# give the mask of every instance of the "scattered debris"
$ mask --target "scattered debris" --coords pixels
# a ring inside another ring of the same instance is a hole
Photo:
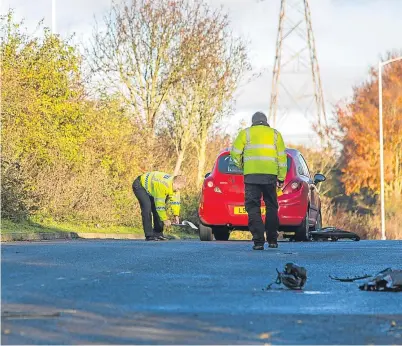
[[[355,241],[359,241],[360,239],[359,235],[355,233],[347,231],[334,227],[325,227],[317,231],[311,231],[310,234],[313,240],[326,240],[330,239],[332,241],[336,241],[340,239],[350,239]]]
[[[272,334],[273,333],[263,333],[259,335],[259,338],[262,339],[262,340],[271,338]]]
[[[367,274],[360,276],[341,278],[337,277],[329,276],[332,280],[335,280],[343,282],[352,282],[369,278],[371,279],[360,285],[359,288],[366,291],[391,291],[395,292],[402,291],[402,270],[394,270],[390,268],[387,268],[375,275],[367,275]]]
[[[402,292],[402,270],[395,270],[388,268],[378,273],[375,277],[359,286],[360,290],[371,291],[383,291]]]
[[[287,263],[284,268],[284,272],[280,272],[276,268],[277,274],[277,279],[266,287],[266,291],[267,290],[271,289],[274,284],[280,285],[281,283],[285,286],[290,289],[297,290],[302,290],[307,280],[307,272],[305,268],[297,265],[293,263]]]
[[[368,278],[372,277],[372,275],[368,275],[364,274],[366,275],[353,277],[348,277],[344,278],[334,277],[330,275],[328,276],[333,280],[344,282],[353,282],[359,280]]]
[[[131,271],[123,271],[118,273],[117,274],[117,275],[121,275],[130,274],[133,272]]]
[[[184,220],[181,224],[177,224],[173,223],[172,226],[183,227],[191,226],[189,227],[195,230],[199,230],[198,229],[192,222]]]
[[[392,321],[389,330],[388,328],[388,333],[392,334],[393,335],[398,338],[402,336],[401,334],[402,332],[402,326],[398,326],[398,325],[396,321]]]

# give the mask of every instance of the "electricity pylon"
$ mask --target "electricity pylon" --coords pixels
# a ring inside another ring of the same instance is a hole
[[[296,109],[301,113],[316,126],[319,134],[323,131],[324,127],[327,123],[319,66],[317,58],[314,35],[313,33],[309,0],[281,0],[278,32],[277,37],[275,61],[273,75],[269,119],[275,128],[279,117],[279,122],[283,121],[289,108]],[[278,117],[278,110],[283,113]]]

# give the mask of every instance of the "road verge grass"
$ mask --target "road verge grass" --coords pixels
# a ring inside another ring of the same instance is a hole
[[[86,238],[95,238],[112,237],[119,238],[119,234],[122,238],[126,237],[131,239],[136,238],[141,239],[145,237],[142,229],[134,227],[112,225],[112,226],[93,225],[70,222],[59,222],[51,219],[33,220],[29,220],[20,222],[16,222],[6,219],[1,219],[1,235],[17,235],[16,237],[20,240],[24,240],[23,234],[28,240],[35,239],[34,236],[38,234],[45,234],[45,238],[48,239],[51,233],[61,235],[66,234],[75,234],[77,239],[81,237]],[[197,238],[199,234],[184,230],[169,229],[164,233],[174,239],[188,239]]]

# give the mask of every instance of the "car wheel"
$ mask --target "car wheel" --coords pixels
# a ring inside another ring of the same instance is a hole
[[[301,225],[297,228],[295,238],[296,241],[309,241],[311,236],[310,236],[309,217],[309,212],[307,211],[304,219]]]
[[[213,231],[214,236],[217,241],[228,241],[229,239],[230,234],[229,230],[225,227],[220,227],[218,228],[214,228]]]
[[[212,228],[210,227],[205,226],[201,224],[199,226],[199,236],[201,241],[212,241],[213,239]]]

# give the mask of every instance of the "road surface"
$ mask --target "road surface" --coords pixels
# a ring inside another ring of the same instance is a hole
[[[346,276],[377,272],[387,267],[402,268],[402,241],[353,241],[297,243],[281,242],[279,248],[252,252],[250,242],[241,241],[221,242],[178,241],[162,242],[126,241],[75,241],[2,244],[2,344],[87,344],[96,343],[135,344],[402,344],[402,293],[367,292],[359,291],[357,283],[344,283],[330,280],[327,275]],[[279,289],[264,292],[264,287],[275,278],[275,268],[282,268],[289,260],[305,266],[308,272],[308,280],[304,292]]]

